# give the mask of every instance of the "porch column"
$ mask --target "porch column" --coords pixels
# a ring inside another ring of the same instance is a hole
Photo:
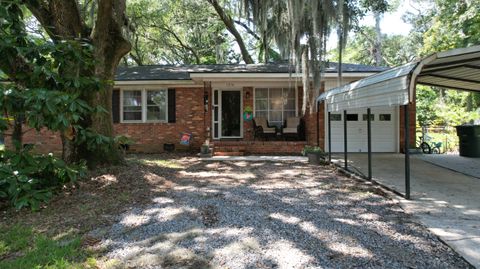
[[[344,166],[347,171],[348,168],[347,157],[347,112],[345,109],[343,114],[344,122]]]

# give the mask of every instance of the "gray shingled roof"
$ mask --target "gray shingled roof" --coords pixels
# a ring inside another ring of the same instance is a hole
[[[291,65],[287,64],[228,64],[219,65],[214,65],[157,65],[126,67],[118,67],[116,74],[116,81],[154,80],[190,80],[190,73],[287,73],[294,72],[295,68]],[[357,64],[352,64],[345,63],[342,65],[344,73],[382,72],[390,68],[387,67],[381,67]],[[325,72],[330,73],[337,72],[338,63],[330,63]]]

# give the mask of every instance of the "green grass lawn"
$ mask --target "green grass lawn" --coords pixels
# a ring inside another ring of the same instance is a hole
[[[96,259],[90,258],[86,250],[82,248],[79,236],[70,236],[66,235],[59,238],[50,238],[44,235],[33,232],[31,228],[19,226],[8,227],[0,227],[0,268],[4,269],[41,268],[55,269],[66,268],[96,268]]]

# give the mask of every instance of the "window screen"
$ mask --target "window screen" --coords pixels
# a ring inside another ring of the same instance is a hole
[[[391,121],[391,114],[380,114],[379,117],[379,121]]]
[[[347,121],[358,121],[358,114],[347,114]]]
[[[140,90],[129,91],[131,90],[127,91],[123,91],[123,120],[128,121],[141,121],[142,119],[142,91]]]

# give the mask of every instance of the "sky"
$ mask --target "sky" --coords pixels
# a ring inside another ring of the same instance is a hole
[[[411,29],[412,28],[410,24],[406,23],[402,20],[402,16],[408,11],[415,12],[415,8],[413,3],[409,0],[400,0],[398,8],[393,12],[388,12],[384,14],[380,25],[382,33],[388,34],[390,35],[394,34],[399,35],[408,35]],[[373,14],[367,14],[359,23],[364,26],[375,26],[375,22]],[[337,44],[337,40],[336,33],[333,33],[330,37],[327,45],[328,49],[336,48]]]
[[[403,22],[402,17],[407,11],[415,11],[411,5],[410,1],[404,0],[405,1],[400,1],[400,5],[396,11],[384,14],[380,25],[382,33],[390,34],[394,34],[407,35],[411,29],[411,25],[407,24],[408,23]],[[374,26],[375,24],[374,18],[372,13],[364,18],[361,22],[362,25]]]

